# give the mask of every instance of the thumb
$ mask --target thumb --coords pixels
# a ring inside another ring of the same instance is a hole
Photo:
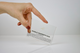
[[[29,22],[25,20],[23,20],[21,24],[27,29],[28,33],[30,33],[30,29]]]
[[[28,21],[25,19],[24,18],[22,14],[23,13],[18,13],[19,16],[16,18],[21,22],[18,22],[18,26],[22,24],[25,28],[29,29],[28,25],[29,27],[29,25]]]
[[[17,24],[20,25],[22,24],[28,31],[29,34],[30,27],[28,22],[29,21],[24,18],[22,13],[18,12],[17,13],[16,17],[20,22]]]
[[[28,20],[25,20],[23,17],[24,21],[23,19],[21,23],[25,28],[26,26],[26,28],[29,34],[31,31],[30,30],[30,26]]]
[[[19,23],[17,24],[21,25],[21,24],[26,28],[28,29],[29,24],[27,20],[24,19],[24,17],[19,18],[21,19]]]

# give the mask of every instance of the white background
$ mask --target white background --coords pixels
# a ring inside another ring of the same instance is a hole
[[[10,0],[0,0],[0,1],[15,2],[26,2],[24,3],[30,2],[40,11],[43,16],[47,19],[50,24],[56,26],[57,28],[55,34],[56,35],[80,35],[80,0],[12,0],[14,1]],[[18,20],[17,20],[13,18],[7,14],[1,14],[0,17],[0,35],[26,35],[27,31],[23,26],[18,27],[17,24]],[[38,19],[38,17],[36,17],[33,13],[32,16],[34,19]]]
[[[33,53],[37,52],[35,53],[80,53],[80,0],[0,0],[0,1],[15,2],[21,2],[21,3],[23,2],[28,3],[26,2],[31,2],[41,13],[48,21],[49,23],[50,24],[57,27],[53,41],[53,45],[52,45],[49,47],[40,48],[44,46],[45,45],[36,45],[32,44],[30,45],[29,41],[30,42],[29,40],[28,42],[28,37],[26,36],[27,32],[27,30],[22,26],[18,27],[17,25],[18,21],[19,20],[15,19],[7,14],[1,14],[0,17],[0,53],[27,53],[32,51]],[[37,17],[33,14],[32,13],[32,17],[35,19],[39,20],[38,17]],[[32,40],[32,42],[30,43],[34,43],[36,42],[37,44],[37,41],[33,41],[31,38],[30,40]],[[37,49],[41,48],[40,49],[40,50]],[[3,36],[4,35],[6,36]],[[20,36],[17,36],[18,35]],[[33,52],[34,51],[36,52]]]

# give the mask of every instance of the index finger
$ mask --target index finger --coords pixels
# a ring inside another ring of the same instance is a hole
[[[32,11],[33,13],[40,18],[43,22],[48,23],[48,22],[41,14],[34,6],[32,9]]]

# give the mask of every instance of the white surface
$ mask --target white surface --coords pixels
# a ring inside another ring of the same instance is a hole
[[[80,35],[55,35],[54,38],[53,42],[54,42],[52,45],[45,47],[45,45],[36,45],[30,44],[28,40],[26,38],[28,37],[24,36],[4,36],[0,35],[0,53],[27,53],[31,52],[38,53],[36,52],[41,53],[80,53]],[[37,42],[37,41],[36,40],[36,42]],[[42,47],[43,47],[43,48],[42,49]]]
[[[74,35],[79,34],[80,36],[80,0],[0,0],[0,1],[15,2],[21,2],[22,3],[23,2],[28,3],[26,2],[31,2],[41,13],[48,21],[50,24],[57,27],[57,29],[55,33],[55,35]],[[14,19],[10,16],[6,14],[7,15],[4,14],[2,15],[0,15],[0,34],[3,35],[26,35],[27,30],[23,27],[22,26],[20,27],[17,26],[17,23],[18,21]],[[33,14],[32,13],[32,18],[37,19],[39,18],[37,17]]]

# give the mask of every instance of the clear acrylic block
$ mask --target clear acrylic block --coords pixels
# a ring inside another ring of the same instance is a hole
[[[53,40],[54,35],[56,28],[56,27],[47,23],[45,23],[41,21],[33,19],[32,19],[31,32],[32,33],[27,33],[27,37],[29,41],[30,44],[35,44],[39,45],[37,44],[41,45],[40,44],[44,45],[51,44]]]

